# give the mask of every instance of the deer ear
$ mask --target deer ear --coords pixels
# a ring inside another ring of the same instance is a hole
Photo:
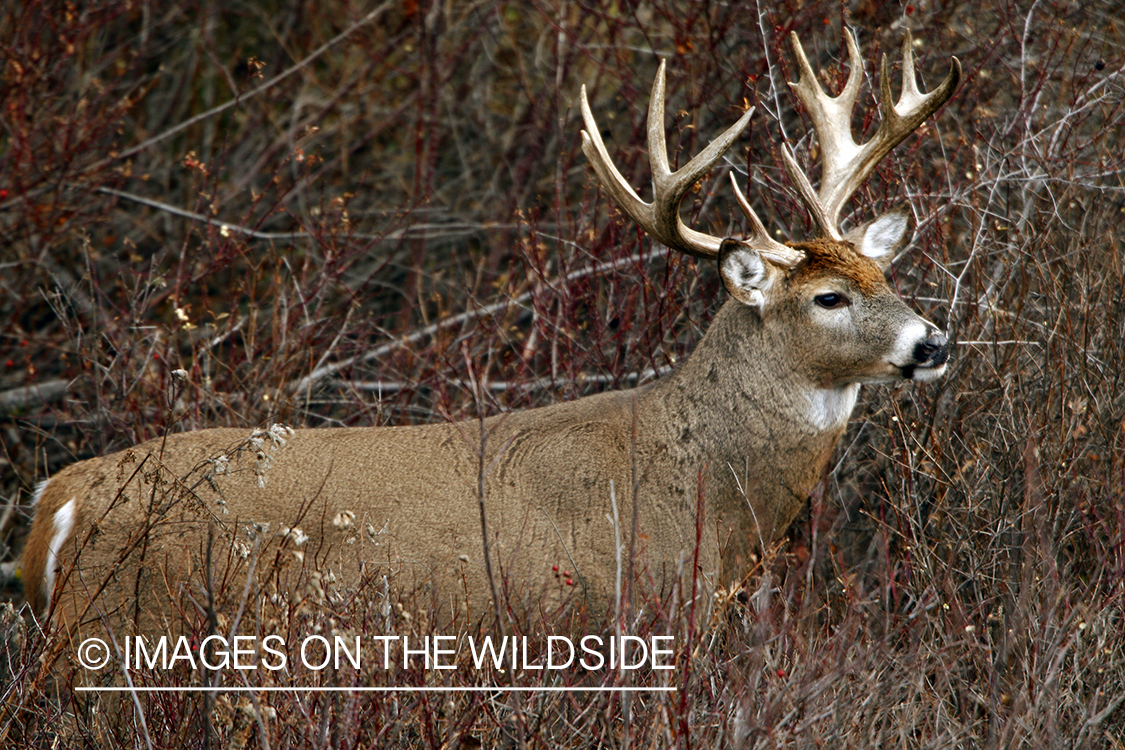
[[[757,251],[738,240],[728,238],[722,241],[719,253],[719,270],[725,288],[732,296],[748,306],[761,310],[765,304],[765,293],[771,284],[776,270]]]
[[[901,206],[851,230],[843,238],[853,243],[857,252],[873,260],[882,270],[886,270],[898,249],[903,245],[910,222],[910,214],[906,206]]]

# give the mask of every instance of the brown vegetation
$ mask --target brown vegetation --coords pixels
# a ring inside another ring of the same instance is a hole
[[[5,560],[12,560],[26,532],[34,483],[73,461],[172,432],[209,426],[402,424],[471,417],[635,385],[685,357],[722,299],[714,268],[655,249],[599,195],[580,147],[577,90],[585,82],[617,165],[634,186],[647,184],[643,114],[658,57],[669,57],[670,151],[692,155],[750,103],[760,110],[730,167],[750,174],[756,211],[784,237],[808,236],[810,227],[777,157],[779,139],[808,132],[783,82],[796,79],[785,36],[797,30],[814,65],[843,79],[839,4],[590,3],[250,4],[8,3],[0,12],[0,232],[0,470]],[[769,553],[724,618],[706,623],[640,600],[626,631],[676,635],[674,671],[581,676],[584,685],[676,686],[674,693],[294,693],[137,695],[135,712],[115,723],[67,689],[85,679],[58,638],[0,611],[6,649],[0,662],[0,738],[48,747],[59,732],[132,746],[477,747],[508,740],[516,746],[1116,747],[1125,741],[1125,290],[1118,225],[1125,210],[1125,54],[1114,4],[924,3],[892,9],[857,1],[843,11],[868,55],[884,49],[893,61],[904,26],[914,30],[923,82],[939,80],[950,54],[960,57],[967,81],[948,107],[896,152],[846,208],[861,221],[908,198],[920,218],[912,251],[891,267],[895,289],[956,343],[946,379],[926,386],[867,389],[827,479],[785,545]],[[426,633],[425,613],[371,591],[342,607],[328,596],[297,613],[262,598],[253,622],[294,639],[309,633]],[[465,664],[453,671],[381,670],[251,675],[257,685],[559,685],[575,676],[481,673]],[[718,235],[742,229],[717,169],[695,193],[692,222]],[[137,670],[138,685],[204,685],[198,673]]]

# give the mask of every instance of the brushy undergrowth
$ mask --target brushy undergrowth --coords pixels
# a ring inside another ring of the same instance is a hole
[[[611,153],[633,186],[648,185],[644,113],[659,57],[668,59],[669,147],[682,164],[752,104],[758,109],[748,135],[685,203],[685,218],[717,235],[743,231],[723,173],[735,169],[761,217],[785,239],[812,232],[778,158],[785,137],[811,165],[816,149],[784,83],[797,77],[786,37],[796,30],[828,86],[843,84],[841,18],[858,33],[868,75],[853,129],[871,133],[879,120],[869,97],[877,54],[896,62],[904,29],[914,31],[920,76],[933,86],[956,54],[966,78],[952,102],[894,153],[850,204],[854,221],[907,201],[917,218],[913,247],[892,266],[892,286],[955,342],[948,375],[937,384],[867,388],[828,476],[784,546],[770,552],[720,620],[698,623],[686,612],[624,623],[635,635],[676,634],[675,670],[589,678],[594,684],[677,687],[672,693],[374,693],[148,694],[114,709],[73,698],[80,678],[59,638],[1,609],[0,745],[50,747],[61,733],[72,745],[214,747],[1122,747],[1125,737],[1125,276],[1119,226],[1125,217],[1125,30],[1116,2],[779,2],[760,5],[674,2],[400,3],[126,3],[8,3],[0,11],[0,464],[3,561],[13,562],[29,527],[34,484],[69,463],[169,432],[210,426],[402,424],[474,417],[642,383],[687,357],[723,298],[713,267],[653,247],[600,193],[580,149],[577,89],[585,83]],[[254,622],[304,633],[428,633],[424,608],[374,589],[342,604],[314,586],[300,617],[264,600]],[[288,685],[418,685],[433,674],[338,671],[257,677]],[[440,676],[446,686],[506,684],[518,678],[461,666]],[[184,685],[193,675],[141,670],[133,678],[146,685]],[[529,685],[557,685],[556,677],[522,674]]]

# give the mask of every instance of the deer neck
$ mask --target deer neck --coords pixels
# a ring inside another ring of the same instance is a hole
[[[855,403],[858,384],[826,389],[799,374],[783,336],[763,325],[756,312],[735,301],[728,301],[719,311],[694,353],[680,368],[638,398],[638,416],[648,423],[648,434],[657,436],[657,443],[671,452],[686,472],[706,467],[711,512],[744,510],[746,502],[776,511],[775,518],[763,521],[761,531],[768,537],[785,529],[819,482]]]
[[[820,436],[836,437],[845,426],[854,407],[859,390],[858,383],[835,387],[824,387],[802,373],[785,335],[764,325],[756,312],[732,299],[722,307],[695,351],[681,367],[657,384],[647,396],[653,407],[681,419],[720,427],[734,445],[743,444],[764,426],[774,432],[769,442],[805,441]]]

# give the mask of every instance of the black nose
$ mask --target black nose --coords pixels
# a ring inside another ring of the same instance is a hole
[[[948,339],[940,332],[934,331],[927,339],[916,346],[914,353],[915,360],[920,364],[927,364],[933,366],[941,365],[948,360]]]

